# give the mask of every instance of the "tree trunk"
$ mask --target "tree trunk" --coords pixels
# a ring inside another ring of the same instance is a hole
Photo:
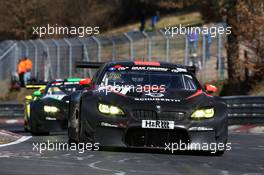
[[[234,34],[230,34],[228,37],[227,53],[228,67],[228,82],[234,84],[238,84],[241,82],[240,79],[240,72],[241,70],[239,56],[239,47],[238,36],[237,36]]]
[[[240,94],[242,93],[241,82],[242,84],[241,77],[242,69],[240,60],[239,59],[239,39],[237,31],[238,31],[239,26],[237,12],[236,8],[237,2],[236,0],[233,0],[229,9],[227,13],[227,26],[233,27],[231,28],[232,32],[229,36],[228,34],[227,43],[227,50],[228,70],[228,92],[232,93],[233,94]]]

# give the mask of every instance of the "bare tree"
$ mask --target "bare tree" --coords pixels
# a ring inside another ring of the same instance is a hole
[[[228,55],[228,68],[229,84],[237,90],[241,89],[241,85],[245,80],[245,69],[246,67],[250,69],[255,73],[259,68],[257,67],[261,66],[261,59],[263,59],[263,46],[264,48],[263,40],[264,14],[263,1],[253,0],[237,1],[233,0],[235,1],[231,1],[231,5],[227,14],[227,19],[228,25],[232,26],[232,34],[228,36],[227,57]],[[239,52],[239,48],[241,45],[245,45],[254,52],[254,60],[244,60],[240,59]],[[252,63],[256,65],[252,67]]]
[[[23,39],[27,39],[31,36],[30,34],[31,29],[32,31],[32,26],[40,21],[43,21],[44,15],[45,14],[42,14],[44,8],[47,3],[47,0],[37,1],[39,0],[9,0],[7,1],[0,1],[0,16],[2,20],[0,25],[2,29],[2,30],[9,31],[13,32],[16,38]]]
[[[201,4],[201,12],[203,16],[205,21],[216,22],[221,21],[225,21],[232,29],[232,33],[228,36],[226,48],[227,49],[228,71],[228,85],[227,89],[232,93],[241,93],[245,79],[245,68],[258,69],[259,64],[263,58],[264,38],[263,34],[264,20],[264,10],[263,6],[264,2],[257,0],[216,0],[204,0]],[[253,51],[256,59],[254,63],[250,62],[250,63],[245,62],[241,57],[239,50],[241,46],[246,46]]]

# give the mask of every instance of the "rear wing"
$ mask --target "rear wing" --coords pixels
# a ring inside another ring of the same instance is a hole
[[[94,62],[82,61],[78,61],[76,62],[75,63],[75,67],[78,68],[99,68],[105,63],[99,62]]]
[[[36,89],[45,88],[47,84],[48,83],[33,83],[35,84],[30,84],[26,85],[26,89]]]
[[[105,63],[101,62],[96,62],[80,61],[76,61],[75,63],[75,67],[78,68],[93,68],[97,69],[95,68],[99,68]],[[196,71],[196,67],[194,66],[184,66],[184,68],[186,68],[188,72],[192,72],[194,75]]]
[[[196,67],[194,66],[186,66],[186,68],[188,72],[192,72],[194,75],[196,72]]]

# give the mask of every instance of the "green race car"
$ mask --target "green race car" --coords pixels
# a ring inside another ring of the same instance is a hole
[[[38,90],[34,92],[32,96],[26,96],[25,113],[25,130],[29,131],[33,134],[48,134],[51,132],[63,131],[67,129],[68,117],[68,102],[69,104],[68,96],[72,93],[76,91],[83,90],[89,82],[88,79],[74,78],[69,78],[67,79],[57,79],[50,82],[44,87],[39,88]]]
[[[39,97],[40,92],[44,91],[46,87],[46,84],[42,83],[44,84],[31,84],[26,86],[26,89],[32,89],[37,90],[33,92],[32,95],[26,95],[24,101],[24,129],[25,131],[29,131],[30,130],[28,122],[30,117],[30,102],[34,101],[35,100]]]

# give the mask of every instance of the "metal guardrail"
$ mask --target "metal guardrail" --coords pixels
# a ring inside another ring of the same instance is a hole
[[[229,124],[249,124],[264,123],[264,96],[227,96],[221,98],[225,100],[225,101],[228,107],[228,114]],[[24,105],[20,103],[10,102],[8,103],[0,103],[0,117],[23,117],[24,113]]]
[[[0,103],[0,117],[23,117],[24,115],[24,105],[20,103],[11,102],[8,102],[4,103]]]
[[[222,97],[225,101],[228,107],[228,114],[229,124],[245,124],[260,123],[264,123],[264,96],[229,96],[225,97]]]

